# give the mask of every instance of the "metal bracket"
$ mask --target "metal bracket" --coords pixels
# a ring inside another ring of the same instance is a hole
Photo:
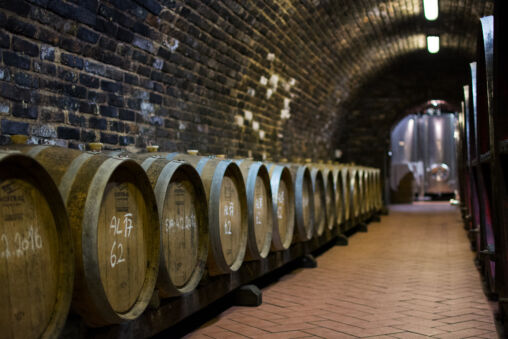
[[[485,258],[485,257],[491,261],[496,261],[496,256],[495,249],[494,245],[488,245],[486,249],[479,251],[478,254],[480,257]]]

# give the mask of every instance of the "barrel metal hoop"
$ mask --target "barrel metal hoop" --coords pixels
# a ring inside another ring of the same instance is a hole
[[[44,145],[40,145],[42,146],[36,146],[30,149],[26,154],[31,157],[34,158],[41,152],[46,149],[50,147],[51,146]]]

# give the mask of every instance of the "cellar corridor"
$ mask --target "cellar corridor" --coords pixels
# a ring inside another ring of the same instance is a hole
[[[408,205],[395,205],[390,207],[390,215],[382,218],[381,223],[370,223],[368,233],[357,233],[350,237],[348,247],[333,247],[317,258],[318,267],[313,269],[299,269],[282,277],[276,282],[263,289],[263,304],[258,307],[232,307],[185,337],[188,338],[348,338],[361,337],[384,338],[498,338],[494,321],[494,303],[489,303],[482,290],[481,278],[474,264],[474,253],[470,251],[468,242],[458,210],[446,203],[427,203]]]

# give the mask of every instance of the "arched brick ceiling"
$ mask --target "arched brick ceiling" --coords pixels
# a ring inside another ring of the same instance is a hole
[[[493,0],[439,0],[439,19],[433,22],[425,20],[423,12],[423,0],[394,0],[390,1],[360,0],[337,1],[329,0],[309,0],[300,2],[308,14],[307,21],[311,27],[319,27],[312,32],[322,32],[328,39],[315,39],[322,42],[322,48],[331,52],[335,57],[333,68],[341,75],[340,84],[344,94],[361,85],[365,78],[396,61],[396,57],[426,48],[426,34],[440,35],[441,40],[441,50],[453,49],[460,55],[466,55],[472,58],[476,48],[477,22],[480,17],[491,14],[493,10]]]
[[[460,106],[461,86],[467,81],[468,63],[474,59],[479,17],[492,14],[494,1],[439,0],[440,10],[438,20],[431,22],[424,18],[422,0],[378,1],[316,1],[302,2],[309,14],[311,24],[319,26],[323,34],[328,36],[326,48],[335,56],[332,68],[338,74],[336,94],[340,95],[339,110],[342,114],[336,123],[336,146],[346,151],[345,160],[380,166],[388,143],[390,130],[393,124],[407,113],[408,109],[428,100],[437,98],[446,100],[456,107]],[[426,51],[426,34],[440,35],[440,52],[435,56]]]

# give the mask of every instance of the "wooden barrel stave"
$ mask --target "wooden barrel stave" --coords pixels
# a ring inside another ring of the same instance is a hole
[[[313,194],[314,204],[314,219],[315,235],[320,236],[323,234],[326,228],[326,200],[325,185],[322,171],[317,168],[311,168],[311,174]]]

